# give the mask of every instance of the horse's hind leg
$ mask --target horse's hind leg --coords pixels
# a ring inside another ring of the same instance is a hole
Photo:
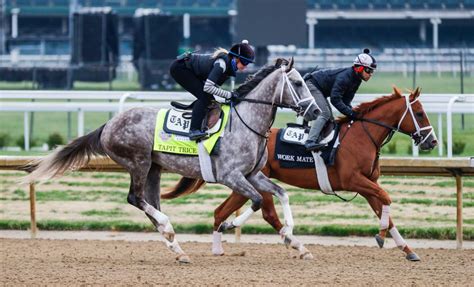
[[[150,163],[148,172],[143,170],[145,165],[142,161],[139,168],[133,170],[131,174],[131,182],[130,191],[127,199],[129,203],[144,211],[160,233],[164,236],[167,247],[172,251],[177,254],[177,261],[185,263],[189,263],[190,261],[189,257],[184,253],[175,237],[175,232],[168,217],[160,211],[159,192],[159,182],[161,173],[161,169],[158,165]]]
[[[285,226],[280,229],[279,232],[284,239],[285,244],[299,251],[299,257],[302,259],[313,259],[312,254],[304,246],[293,234],[293,228],[294,224],[291,209],[289,203],[289,198],[287,192],[282,188],[273,182],[265,176],[262,172],[258,172],[258,173],[249,177],[248,179],[254,186],[257,190],[271,194],[276,195],[279,199],[282,205],[285,221]]]

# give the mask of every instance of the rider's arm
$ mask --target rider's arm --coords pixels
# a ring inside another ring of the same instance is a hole
[[[343,102],[343,96],[347,89],[348,85],[347,80],[342,73],[338,75],[331,91],[331,93],[330,100],[332,104],[338,111],[347,116],[351,116],[354,112],[352,110],[351,106],[348,105]]]
[[[204,92],[217,96],[228,99],[231,97],[231,92],[225,90],[221,88],[215,84],[223,74],[225,72],[226,68],[226,64],[224,60],[222,59],[217,59],[214,64],[212,69],[205,83],[203,88]]]

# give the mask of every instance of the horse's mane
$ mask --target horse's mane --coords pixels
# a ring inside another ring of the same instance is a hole
[[[357,106],[352,109],[357,112],[361,116],[365,115],[366,114],[376,108],[386,103],[391,101],[402,97],[401,94],[394,92],[393,94],[385,96],[380,97],[373,100],[373,101],[361,103]],[[346,116],[342,116],[337,118],[337,122],[340,123],[345,123],[350,121],[350,118]]]
[[[273,64],[264,66],[254,74],[248,76],[243,84],[239,86],[236,90],[240,97],[244,97],[251,91],[265,78],[274,71],[279,68],[283,65],[288,65],[288,60],[281,58],[277,58]]]

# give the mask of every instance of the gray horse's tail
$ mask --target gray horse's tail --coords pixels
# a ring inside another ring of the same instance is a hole
[[[201,179],[196,179],[184,177],[182,177],[177,184],[177,185],[172,188],[169,192],[162,194],[161,193],[161,198],[164,199],[172,199],[185,195],[189,194],[194,193],[200,189],[205,183],[205,181]]]
[[[24,169],[33,172],[21,179],[21,183],[26,183],[41,182],[61,175],[70,170],[76,170],[82,167],[88,163],[93,155],[106,155],[100,141],[101,134],[105,126],[105,124],[101,126],[101,127],[90,133],[74,140],[66,146],[57,149],[47,156],[39,160],[30,163]]]

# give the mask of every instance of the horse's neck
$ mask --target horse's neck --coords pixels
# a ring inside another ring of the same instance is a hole
[[[266,133],[271,124],[273,117],[273,109],[271,105],[265,104],[254,103],[243,101],[236,108],[238,109],[238,113],[247,124],[252,123],[251,126],[256,128],[254,129],[262,134]],[[276,88],[280,85],[278,85],[278,77],[281,77],[280,73],[273,73],[266,78],[245,97],[247,99],[257,100],[272,103],[275,97],[280,97],[276,94],[280,90]],[[277,103],[279,99],[275,99]]]
[[[392,100],[371,111],[365,115],[364,114],[364,118],[371,119],[392,127],[397,128],[399,122],[402,115],[405,110],[405,105],[397,105],[398,108],[393,109],[393,102]],[[370,133],[370,135],[378,146],[382,145],[382,144],[387,137],[391,130],[385,127],[378,125],[370,123],[364,123],[360,122],[365,125]],[[398,99],[394,101],[399,101]]]

